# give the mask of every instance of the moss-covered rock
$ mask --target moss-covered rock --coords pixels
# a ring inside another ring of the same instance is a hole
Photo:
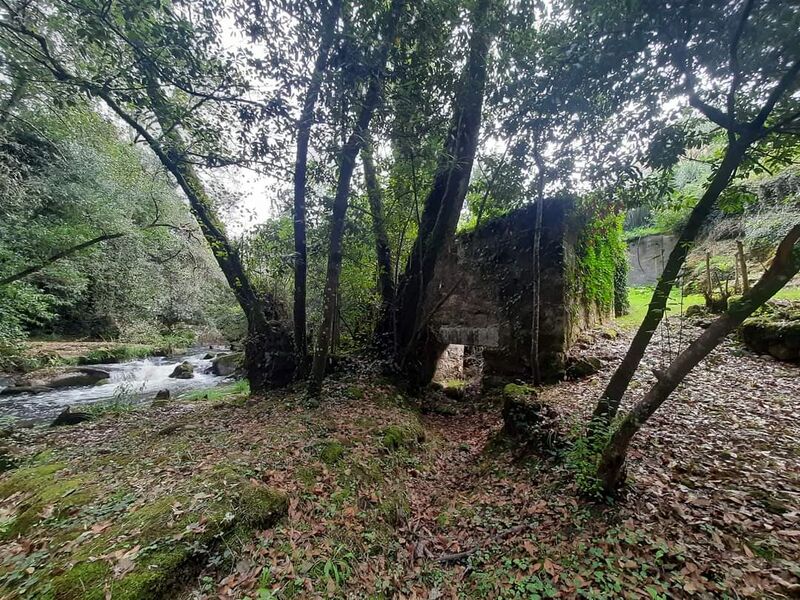
[[[423,428],[417,423],[408,423],[406,424],[389,426],[383,430],[382,439],[383,446],[390,450],[397,450],[403,448],[411,448],[425,441],[425,433]]]
[[[194,374],[194,366],[190,363],[188,361],[184,361],[176,366],[172,373],[168,376],[171,378],[185,379],[189,379],[193,378]]]
[[[332,465],[339,461],[345,452],[344,446],[340,443],[336,441],[331,441],[324,444],[320,452],[320,460],[326,464]]]
[[[539,450],[556,448],[560,443],[561,439],[559,415],[554,408],[539,399],[535,392],[524,395],[505,395],[502,413],[504,424],[503,432],[505,436],[521,443],[534,447]]]
[[[171,597],[171,590],[183,583],[200,567],[202,557],[227,536],[274,525],[286,512],[287,500],[285,496],[250,480],[230,466],[219,467],[209,474],[188,479],[174,489],[155,498],[137,498],[133,490],[121,490],[111,498],[95,474],[75,474],[64,462],[47,462],[21,468],[7,476],[0,485],[0,506],[11,512],[11,519],[3,528],[5,538],[20,536],[49,541],[44,547],[47,554],[33,571],[20,571],[18,561],[0,559],[0,596],[5,598],[42,597],[66,600],[115,598],[125,600]]]
[[[216,357],[212,362],[212,370],[213,374],[221,376],[229,376],[241,371],[244,364],[244,353],[240,352],[235,352],[231,353],[225,354]]]
[[[576,379],[589,376],[594,374],[601,370],[603,364],[601,360],[596,357],[590,356],[576,358],[570,361],[567,367],[566,373],[569,378]]]
[[[742,338],[746,345],[759,354],[768,354],[779,360],[785,361],[800,362],[800,302],[786,301],[772,301],[760,309],[743,323],[740,329]]]
[[[508,383],[503,388],[503,398],[520,399],[536,395],[536,390],[532,386],[512,383]]]

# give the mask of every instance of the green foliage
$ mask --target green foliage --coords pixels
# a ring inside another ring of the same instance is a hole
[[[576,255],[577,262],[574,284],[584,303],[596,305],[601,311],[606,312],[617,307],[624,310],[626,302],[623,281],[627,274],[627,248],[622,236],[623,215],[618,214],[609,214],[605,216],[588,216],[580,235],[577,246]]]
[[[195,242],[189,213],[161,169],[125,139],[124,134],[83,103],[58,112],[45,103],[24,113],[25,128],[15,126],[0,130],[0,182],[1,188],[17,191],[24,201],[4,203],[0,213],[3,223],[0,233],[0,277],[7,277],[39,263],[46,266],[23,279],[0,287],[0,355],[14,354],[27,333],[90,336],[185,347],[193,342],[195,329],[219,339],[216,317],[224,329],[232,330],[234,300],[226,290],[207,250]],[[123,236],[97,244],[46,265],[50,257],[108,232]],[[206,304],[214,305],[215,311],[205,311]]]
[[[572,439],[565,455],[565,464],[572,473],[579,491],[586,496],[602,501],[605,497],[602,483],[597,474],[597,470],[601,454],[613,431],[613,426],[610,428],[602,423],[597,423],[592,436],[583,435],[578,427],[573,432]]]

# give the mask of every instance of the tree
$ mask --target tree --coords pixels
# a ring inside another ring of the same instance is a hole
[[[780,146],[779,139],[788,135],[800,120],[800,107],[793,93],[800,78],[800,38],[790,8],[779,2],[766,2],[758,4],[751,0],[736,3],[738,11],[731,11],[727,3],[708,2],[696,7],[692,2],[683,4],[676,18],[666,22],[655,16],[657,39],[663,43],[664,58],[680,76],[691,106],[726,133],[727,144],[722,159],[684,227],[658,281],[646,314],[623,360],[614,373],[595,408],[592,429],[607,426],[613,418],[649,343],[664,315],[669,296],[689,251],[713,208],[734,177],[747,171],[758,153]],[[712,75],[708,80],[700,81],[701,71]]]
[[[368,199],[372,222],[378,277],[378,291],[381,301],[379,312],[377,328],[375,332],[379,347],[386,348],[386,338],[390,336],[393,330],[391,313],[393,309],[395,297],[395,289],[392,274],[392,264],[391,249],[387,233],[382,194],[375,165],[371,140],[366,140],[361,152],[364,171],[365,186]]]
[[[307,262],[306,201],[307,167],[309,143],[316,105],[319,95],[328,61],[328,56],[333,44],[341,6],[341,0],[333,0],[325,12],[321,26],[321,36],[319,48],[305,95],[302,111],[297,126],[296,155],[294,169],[294,244],[295,256],[293,314],[295,347],[297,355],[298,367],[303,371],[307,353],[306,330]]]
[[[472,29],[467,60],[454,104],[452,120],[436,173],[425,201],[418,229],[418,234],[411,251],[397,291],[396,334],[397,362],[413,384],[425,383],[431,374],[430,365],[422,366],[426,353],[420,351],[426,340],[427,325],[422,314],[427,301],[427,288],[432,278],[439,258],[454,233],[466,193],[478,143],[487,72],[487,59],[492,36],[494,5],[493,0],[477,0],[471,16]]]
[[[672,361],[666,370],[659,374],[656,382],[635,405],[633,409],[623,418],[604,447],[598,468],[598,476],[606,493],[613,494],[625,478],[625,461],[629,445],[633,437],[683,380],[687,374],[747,318],[775,294],[800,271],[800,225],[795,225],[784,238],[778,247],[774,258],[770,266],[758,282],[739,299],[732,301],[728,309],[719,317],[691,344]]]
[[[9,54],[19,53],[27,69],[49,75],[55,84],[66,85],[101,100],[147,144],[187,197],[197,222],[250,324],[246,349],[248,374],[253,392],[290,382],[294,369],[291,335],[284,323],[285,314],[269,293],[260,294],[251,286],[236,250],[214,212],[212,200],[194,167],[194,158],[205,154],[210,163],[224,162],[220,130],[205,125],[202,112],[212,104],[219,109],[210,116],[220,119],[230,107],[251,120],[281,113],[280,106],[253,102],[243,97],[243,84],[233,61],[212,58],[217,50],[215,23],[201,20],[203,31],[181,15],[164,7],[122,3],[109,7],[87,4],[58,4],[54,13],[28,3],[7,6],[8,16],[0,22]],[[48,36],[53,23],[67,51],[56,53]],[[130,69],[117,69],[120,59],[129,63]],[[161,131],[152,131],[150,124],[154,119]],[[73,30],[66,29],[65,23],[81,24]],[[193,134],[190,142],[183,139],[186,132]],[[164,92],[167,85],[174,93]]]
[[[405,4],[405,0],[393,0],[386,16],[386,21],[381,36],[382,40],[371,65],[365,92],[354,128],[340,152],[338,181],[333,203],[328,261],[323,304],[323,318],[319,330],[309,384],[309,394],[315,397],[319,394],[327,365],[331,333],[336,307],[342,258],[342,243],[345,219],[350,191],[350,184],[357,156],[362,147],[367,136],[371,119],[381,100],[383,89],[383,78],[397,29]]]

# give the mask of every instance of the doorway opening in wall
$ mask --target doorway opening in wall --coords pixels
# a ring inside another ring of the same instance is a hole
[[[453,399],[460,400],[479,393],[483,374],[483,347],[458,344],[448,344],[437,361],[436,368],[433,379],[435,386],[440,388],[446,396]]]

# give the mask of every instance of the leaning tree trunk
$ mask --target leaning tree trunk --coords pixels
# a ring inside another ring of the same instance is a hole
[[[713,322],[690,346],[674,359],[665,372],[660,375],[657,381],[622,421],[603,450],[597,473],[606,492],[612,495],[625,480],[625,461],[628,447],[633,437],[654,412],[658,409],[692,369],[702,360],[730,333],[777,292],[800,271],[800,246],[796,246],[800,236],[800,225],[795,225],[780,244],[770,267],[756,284],[738,300],[733,302],[727,311]]]
[[[455,101],[453,120],[441,160],[430,191],[425,201],[417,238],[413,246],[398,290],[396,317],[396,335],[397,361],[413,386],[428,383],[420,380],[420,374],[425,378],[431,370],[418,362],[431,354],[420,347],[428,337],[423,330],[427,328],[427,323],[422,322],[428,287],[439,259],[454,234],[467,189],[478,142],[487,68],[486,64],[491,38],[489,23],[492,0],[478,0],[473,11],[469,54],[458,94]]]
[[[190,207],[213,254],[237,300],[244,312],[248,323],[248,335],[245,345],[245,367],[252,392],[261,392],[268,388],[286,385],[293,380],[295,365],[292,339],[278,302],[267,291],[260,297],[252,286],[237,252],[226,236],[223,225],[213,212],[212,203],[200,178],[192,165],[184,161],[185,147],[179,132],[169,118],[169,106],[155,79],[147,81],[147,90],[152,109],[164,134],[167,147],[147,133],[144,139],[174,177],[189,201]],[[141,135],[144,129],[110,98],[103,98],[119,116],[127,115],[129,124],[136,124]]]
[[[333,0],[321,24],[322,34],[319,49],[305,97],[301,114],[297,124],[297,142],[294,175],[294,213],[293,217],[295,262],[294,267],[293,321],[294,325],[294,341],[297,358],[298,371],[304,371],[306,365],[307,349],[307,341],[306,337],[307,321],[306,305],[307,289],[306,191],[307,179],[307,164],[309,143],[315,108],[319,95],[341,7],[341,0]]]
[[[714,206],[716,201],[729,182],[741,162],[750,143],[749,139],[729,143],[722,162],[705,192],[693,210],[688,221],[684,227],[677,243],[671,252],[654,291],[646,315],[635,336],[623,360],[616,370],[596,406],[590,426],[590,431],[607,426],[616,414],[622,398],[640,363],[646,349],[664,315],[670,293],[688,254],[703,225]]]
[[[371,142],[367,141],[362,149],[362,159],[364,170],[365,182],[372,220],[378,275],[378,288],[381,304],[378,321],[375,333],[375,340],[379,348],[386,349],[393,329],[391,312],[393,308],[395,291],[392,275],[392,266],[391,251],[386,228],[381,189],[379,185],[372,150]]]
[[[363,145],[372,117],[382,98],[383,76],[394,39],[401,13],[405,4],[405,0],[393,0],[390,8],[382,45],[374,64],[358,119],[352,132],[341,150],[339,160],[339,174],[332,212],[328,261],[325,286],[323,296],[323,318],[319,330],[308,388],[309,396],[319,396],[327,364],[338,293],[342,258],[342,244],[345,220],[351,181],[357,155]]]
[[[18,106],[23,99],[25,95],[28,84],[27,76],[23,71],[15,69],[12,78],[12,85],[9,96],[0,108],[0,126],[5,126],[12,117],[14,109]]]
[[[294,370],[294,358],[290,331],[278,319],[278,305],[270,295],[265,295],[263,301],[255,294],[237,253],[225,235],[224,229],[214,214],[211,201],[202,182],[191,165],[184,160],[185,150],[182,140],[171,119],[171,110],[155,77],[147,72],[147,57],[136,52],[145,70],[145,80],[148,102],[140,100],[138,108],[154,113],[165,136],[166,144],[152,135],[148,128],[123,106],[110,89],[94,81],[73,74],[57,58],[44,37],[25,27],[11,26],[12,30],[36,41],[43,51],[43,66],[51,71],[57,81],[74,87],[100,99],[147,144],[162,164],[174,177],[187,198],[196,220],[248,321],[249,334],[247,352],[248,375],[253,391],[259,391],[266,387],[283,385],[290,381]]]

